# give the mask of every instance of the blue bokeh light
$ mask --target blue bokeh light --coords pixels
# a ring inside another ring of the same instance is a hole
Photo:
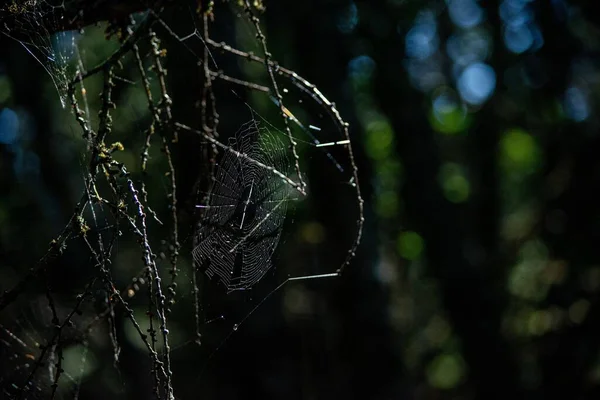
[[[409,75],[412,84],[419,90],[426,92],[435,88],[444,83],[446,79],[441,68],[441,55],[439,51],[439,39],[436,15],[434,11],[430,10],[421,10],[415,19],[413,26],[405,36],[405,51],[406,57],[404,65]]]
[[[466,111],[464,106],[458,97],[455,91],[449,88],[446,88],[438,94],[432,101],[432,109],[434,117],[441,123],[444,123],[444,117],[449,114],[456,111],[456,110],[460,109],[462,114],[465,115]]]
[[[583,91],[579,88],[575,86],[571,86],[566,90],[564,98],[564,109],[568,117],[577,122],[581,122],[585,120],[589,117],[590,112],[587,97]]]
[[[448,0],[448,9],[450,17],[454,24],[462,28],[470,28],[474,27],[482,22],[484,15],[483,11],[479,5],[475,0]]]
[[[507,26],[503,33],[504,41],[506,46],[511,52],[519,54],[524,52],[528,50],[532,45],[534,40],[532,33],[528,26],[524,25],[519,25],[515,26]]]
[[[355,29],[358,24],[359,20],[359,16],[358,9],[355,3],[353,2],[348,5],[348,7],[338,15],[337,22],[337,27],[339,31],[345,34],[349,34]]]
[[[502,20],[505,24],[513,26],[522,25],[529,23],[533,20],[533,13],[528,6],[528,2],[521,0],[504,0],[499,7],[499,13]]]
[[[429,12],[422,12],[417,18],[414,25],[406,35],[405,40],[405,52],[408,57],[419,60],[423,60],[434,54],[438,49],[439,45],[439,41],[437,33],[437,26],[434,15]]]
[[[433,99],[432,104],[434,112],[437,116],[446,113],[450,110],[454,110],[458,107],[458,103],[456,98],[452,94],[452,92],[442,92]]]
[[[476,62],[465,68],[459,77],[457,87],[462,98],[467,102],[473,105],[478,105],[484,103],[494,92],[496,85],[496,75],[492,67],[486,64],[480,62]]]
[[[361,80],[370,79],[375,69],[376,65],[375,61],[370,57],[366,55],[362,55],[352,59],[348,64],[348,73],[351,79],[356,80]]]
[[[470,30],[468,31],[453,34],[447,41],[446,48],[448,55],[457,66],[462,67],[466,66],[474,62],[486,60],[490,52],[490,41],[488,36],[480,30]]]
[[[499,7],[499,13],[504,25],[503,35],[504,43],[507,49],[514,53],[519,54],[529,51],[534,51],[539,49],[543,44],[544,40],[535,18],[533,11],[529,4],[531,0],[503,0]]]
[[[0,111],[0,144],[11,145],[15,143],[18,139],[19,125],[19,120],[17,114],[12,110],[8,108],[5,108]]]

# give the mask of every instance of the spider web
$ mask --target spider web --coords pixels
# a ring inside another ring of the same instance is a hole
[[[242,127],[235,137],[230,139],[228,145],[231,149],[248,157],[239,157],[231,151],[226,152],[218,165],[208,204],[196,206],[205,210],[205,217],[198,235],[199,244],[193,250],[194,258],[199,268],[204,269],[209,277],[216,276],[225,286],[228,291],[249,289],[261,279],[271,267],[271,258],[279,241],[288,205],[292,195],[289,185],[261,166],[251,160],[273,168],[287,176],[293,168],[284,144],[264,127],[260,127],[258,122],[254,119]]]
[[[31,273],[18,275],[0,299],[0,334],[3,372],[0,378],[1,393],[9,398],[77,398],[93,380],[85,378],[94,372],[89,359],[103,360],[118,383],[127,370],[121,367],[121,349],[136,349],[151,383],[141,397],[173,399],[187,385],[198,391],[198,370],[184,385],[177,378],[188,375],[190,361],[200,366],[202,374],[232,336],[274,297],[288,288],[339,276],[354,256],[362,230],[362,204],[348,128],[335,107],[316,87],[293,72],[277,65],[268,52],[255,7],[221,3],[213,9],[187,12],[190,24],[168,25],[157,10],[120,29],[119,48],[108,57],[90,61],[78,47],[91,32],[54,34],[54,27],[41,24],[40,20],[63,26],[51,17],[62,5],[31,1],[18,17],[19,31],[30,38],[18,38],[13,31],[3,32],[18,40],[44,66],[59,93],[62,106],[69,105],[74,129],[80,131],[87,144],[81,158],[83,190],[69,221]],[[186,48],[193,63],[198,65],[204,79],[199,104],[200,121],[181,121],[173,111],[178,99],[172,97],[167,68],[169,58],[161,39]],[[183,226],[183,200],[177,191],[179,168],[191,168],[177,161],[179,140],[195,144],[205,166],[199,179],[206,181],[192,207],[199,219],[198,229]],[[209,36],[212,17],[234,9],[255,54],[244,52]],[[323,232],[319,206],[330,191],[343,199],[344,218],[357,221],[356,233]],[[55,293],[54,268],[68,268],[60,260],[80,248],[88,257],[73,273],[80,278],[69,290]],[[219,67],[232,64],[228,57],[262,68],[263,76],[253,80]],[[42,325],[31,324],[38,316],[18,320],[18,312],[7,312],[6,305],[24,307],[35,306],[46,318]],[[251,117],[237,132],[227,120],[241,118],[232,111],[236,104],[250,109]],[[146,99],[142,110],[115,94],[124,92]],[[120,121],[135,119],[138,136],[132,139],[131,128],[120,128]],[[180,233],[193,229],[194,245],[188,248]],[[332,252],[327,240],[341,242],[348,252]],[[134,157],[119,159],[123,143],[134,150]],[[79,349],[71,368],[64,368],[69,350]],[[57,37],[69,38],[65,50],[55,42]],[[98,84],[89,86],[89,94],[83,85],[94,78]],[[244,96],[228,96],[232,88]]]
[[[44,346],[48,339],[57,333],[47,309],[43,305],[43,299],[36,298],[11,309],[3,314],[0,323],[0,365],[3,371],[0,375],[0,397],[8,399],[18,398],[33,399],[58,398],[78,398],[82,379],[94,366],[88,359],[88,344],[81,334],[81,328],[86,324],[86,318],[72,318],[70,324],[61,329],[59,337],[49,348]],[[62,317],[69,313],[69,309],[61,307],[55,311]],[[44,360],[41,364],[36,360]]]
[[[67,105],[68,82],[74,71],[79,57],[77,43],[81,34],[74,30],[66,31],[60,28],[65,25],[65,16],[60,11],[64,9],[64,1],[57,1],[55,5],[52,1],[42,0],[27,0],[23,1],[12,2],[0,10],[0,16],[9,15],[13,25],[9,26],[5,24],[2,33],[18,41],[29,54],[42,66],[49,76],[58,94],[63,108]]]

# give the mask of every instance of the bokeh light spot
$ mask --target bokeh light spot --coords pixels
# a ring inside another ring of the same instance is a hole
[[[496,84],[496,76],[493,68],[486,64],[480,62],[476,62],[465,68],[458,80],[458,89],[462,98],[467,102],[474,105],[478,105],[484,103],[494,92]]]
[[[585,319],[588,313],[590,306],[590,302],[585,299],[580,299],[574,303],[569,307],[568,312],[569,318],[573,323],[578,324],[582,323]]]
[[[431,56],[438,49],[439,41],[437,34],[437,28],[435,20],[429,13],[422,13],[415,22],[415,24],[405,36],[405,51],[407,56],[419,60],[423,60]]]
[[[366,149],[369,156],[373,159],[380,160],[386,157],[391,151],[391,147],[393,140],[393,132],[392,128],[388,122],[384,120],[376,120],[369,123],[367,127]]]
[[[386,187],[393,188],[398,187],[403,175],[403,171],[402,164],[398,160],[391,158],[387,158],[378,163],[376,169],[376,173],[378,178],[382,185]]]
[[[506,132],[501,139],[501,160],[505,168],[516,170],[529,170],[535,167],[539,164],[539,151],[538,146],[534,138],[524,130],[516,128]]]
[[[473,29],[452,34],[448,39],[446,43],[446,51],[455,64],[455,67],[463,67],[475,62],[481,62],[489,57],[491,45],[491,39],[487,31],[480,29]]]
[[[379,216],[383,218],[389,218],[393,217],[397,214],[399,206],[398,197],[395,191],[391,190],[386,190],[377,195],[376,202],[376,211]]]
[[[338,15],[337,22],[337,26],[340,32],[347,34],[351,33],[356,27],[359,21],[359,16],[358,9],[355,3],[353,2],[348,5],[348,7]]]
[[[454,203],[461,203],[468,200],[470,193],[470,184],[465,175],[464,170],[460,165],[453,163],[447,163],[441,166],[439,178],[444,194],[447,200]]]
[[[0,74],[0,106],[8,101],[12,95],[12,92],[11,83],[8,77],[4,75]]]
[[[519,54],[524,52],[528,50],[532,45],[534,40],[533,35],[531,31],[528,26],[524,25],[519,25],[517,26],[507,26],[503,33],[504,41],[506,46],[511,52]]]
[[[305,224],[301,229],[300,234],[303,240],[308,243],[313,244],[318,244],[323,242],[325,238],[325,229],[320,223],[312,221],[314,222],[309,222]]]
[[[572,86],[567,89],[565,93],[564,104],[564,108],[566,113],[568,117],[577,122],[581,122],[587,119],[590,112],[587,100],[585,95],[583,91],[577,87]]]
[[[463,378],[465,371],[464,360],[463,362],[459,354],[447,353],[438,356],[431,362],[427,370],[427,377],[430,384],[432,386],[439,389],[451,389],[457,386]]]
[[[454,24],[462,28],[472,28],[482,22],[484,14],[480,6],[473,0],[448,0],[448,9],[450,17]]]
[[[445,91],[435,97],[433,101],[430,116],[430,123],[434,130],[446,134],[455,134],[463,131],[468,127],[469,122],[466,109],[453,92]]]
[[[422,254],[424,249],[424,241],[421,236],[417,233],[413,231],[405,231],[400,234],[398,238],[398,251],[400,255],[406,259],[411,260],[415,260],[419,258]]]
[[[17,114],[13,110],[8,108],[5,108],[0,111],[0,143],[8,145],[15,143],[18,137],[19,125],[19,120]]]
[[[351,84],[353,85],[354,89],[358,91],[366,89],[368,87],[367,85],[370,81],[372,77],[376,67],[374,60],[370,57],[366,55],[361,55],[352,59],[348,64],[348,73],[350,80]]]

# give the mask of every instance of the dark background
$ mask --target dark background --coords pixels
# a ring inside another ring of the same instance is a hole
[[[191,250],[197,203],[208,163],[199,138],[184,134],[174,146],[181,249],[178,302],[170,318],[176,398],[355,399],[592,399],[600,395],[600,244],[599,82],[600,20],[593,1],[464,0],[430,1],[270,1],[261,16],[272,57],[316,85],[337,107],[350,128],[365,206],[365,231],[355,259],[339,278],[292,282],[273,292],[284,277],[334,272],[354,239],[357,215],[352,191],[347,189],[349,163],[340,152],[346,171],[336,176],[322,155],[303,159],[312,193],[288,220],[273,272],[249,293],[228,295],[209,280],[203,293],[203,345],[195,346],[191,285]],[[19,42],[0,36],[0,290],[11,290],[45,253],[49,242],[64,228],[82,191],[86,147],[68,107],[63,110],[50,77]],[[45,293],[49,286],[59,305],[68,311],[94,273],[82,238],[73,238],[62,255],[51,259],[46,275],[39,277],[0,316],[0,398],[11,398],[15,385],[22,385],[41,349],[36,347],[54,334]],[[152,398],[150,359],[116,306],[116,338],[122,349],[117,363],[104,322],[84,340],[80,334],[64,335],[60,342],[65,351],[65,369],[77,383],[61,377],[57,398],[71,398],[75,386],[81,398]],[[197,63],[204,48],[196,36],[180,41],[159,27],[175,119],[197,127],[203,72]],[[116,158],[135,167],[148,118],[144,96],[118,81],[112,135],[126,147]],[[229,137],[251,116],[241,97],[273,124],[282,127],[276,109],[265,96],[231,93],[232,86],[215,81],[221,138]],[[211,30],[214,39],[262,56],[251,25],[240,7],[218,1]],[[126,287],[143,266],[138,246],[130,233],[117,240],[109,265],[119,288]],[[149,201],[163,222],[169,218],[167,169],[156,144],[148,175]],[[78,43],[92,66],[119,46],[115,39],[106,42],[103,26],[87,28]],[[219,65],[229,75],[269,86],[264,68],[213,50]],[[333,124],[279,76],[280,87],[291,88],[285,104],[302,114],[302,120],[333,132]],[[194,30],[194,3],[169,6],[161,17],[182,38]],[[151,224],[155,252],[168,254],[169,225]],[[92,124],[98,123],[100,80],[86,82]],[[99,288],[73,332],[102,310],[102,292]],[[143,326],[147,300],[143,286],[131,302]],[[44,398],[51,383],[37,377],[31,398]],[[132,60],[127,58],[121,75],[135,76]],[[112,225],[108,218],[88,234],[96,239],[102,226]],[[31,35],[41,43],[50,43],[40,34]],[[168,261],[160,264],[167,276]]]

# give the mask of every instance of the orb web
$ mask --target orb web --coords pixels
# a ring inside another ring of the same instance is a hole
[[[235,151],[226,151],[218,165],[207,204],[197,206],[204,211],[202,221],[193,255],[197,267],[203,270],[209,278],[216,278],[225,286],[228,292],[249,289],[261,279],[272,267],[271,259],[280,239],[293,188],[266,166],[288,176],[293,167],[288,154],[288,147],[273,133],[254,119],[242,126],[235,136],[229,140],[229,148]],[[240,153],[248,157],[239,157]]]

